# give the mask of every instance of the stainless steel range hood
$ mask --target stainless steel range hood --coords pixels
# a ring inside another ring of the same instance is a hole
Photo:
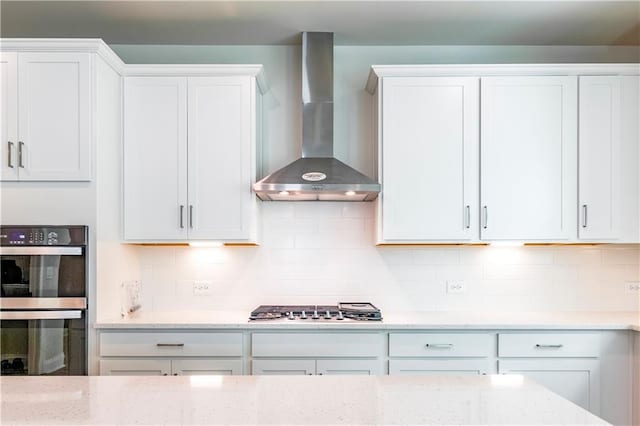
[[[271,174],[253,185],[254,190],[262,200],[281,201],[370,201],[375,199],[380,191],[380,184],[333,157],[333,33],[321,32],[303,32],[302,37],[302,91],[303,121],[302,158]]]

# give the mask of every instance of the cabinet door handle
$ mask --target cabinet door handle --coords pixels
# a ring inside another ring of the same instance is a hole
[[[431,344],[427,343],[425,346],[425,348],[434,349],[449,349],[453,348],[453,346],[455,345],[446,343],[440,344]]]
[[[184,229],[184,223],[183,219],[184,215],[184,205],[180,205],[179,208],[179,217],[180,215],[179,225],[181,229]]]
[[[189,226],[192,230],[193,228],[193,209],[194,211],[193,205],[190,205],[189,208]]]
[[[563,344],[536,344],[535,347],[541,349],[558,349],[563,347]]]
[[[470,213],[470,206],[468,205],[466,205],[465,226],[468,230],[470,227],[470,222],[471,218]]]
[[[583,216],[583,220],[582,227],[585,228],[587,227],[587,212],[588,208],[586,204],[583,204],[582,206]]]
[[[184,343],[157,343],[156,347],[184,347]]]
[[[7,146],[8,152],[8,167],[10,168],[14,168],[12,155],[13,151],[13,147],[14,143],[10,141],[8,141],[8,148]]]
[[[484,206],[483,207],[483,228],[486,229],[488,224],[488,210],[486,205]]]
[[[23,158],[24,144],[22,141],[19,141],[18,144],[18,165],[20,168],[24,168]]]

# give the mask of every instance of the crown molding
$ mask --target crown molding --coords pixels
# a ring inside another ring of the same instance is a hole
[[[409,65],[372,65],[366,84],[365,90],[371,94],[375,93],[379,78],[390,77],[411,77],[444,76],[450,77],[469,76],[481,77],[486,76],[494,76],[525,75],[529,76],[538,75],[556,76],[565,75],[640,75],[640,63],[581,63],[577,64],[465,64]]]

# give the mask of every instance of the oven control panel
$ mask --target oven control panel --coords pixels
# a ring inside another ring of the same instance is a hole
[[[13,226],[2,226],[0,229],[0,246],[57,246],[80,245],[86,245],[87,237],[87,226],[67,226],[63,227],[59,226],[35,227]]]

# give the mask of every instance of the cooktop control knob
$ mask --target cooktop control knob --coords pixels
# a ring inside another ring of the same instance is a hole
[[[331,314],[330,311],[327,310],[325,313],[324,318],[328,320],[332,319],[331,318]]]
[[[288,319],[291,320],[295,320],[294,312],[292,310],[290,313],[289,311]]]
[[[342,311],[338,311],[338,314],[336,319],[339,320],[344,320],[344,317]]]
[[[305,311],[304,310],[301,312],[300,319],[307,319],[307,316]]]
[[[319,319],[319,315],[317,310],[314,310],[312,317],[312,319]]]

